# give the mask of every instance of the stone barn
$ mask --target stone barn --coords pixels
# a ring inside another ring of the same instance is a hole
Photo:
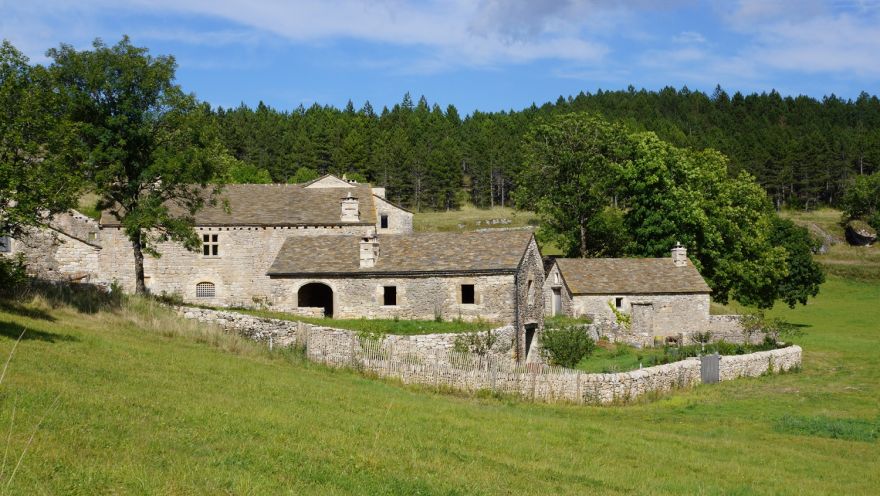
[[[671,258],[558,258],[550,265],[544,285],[545,301],[545,314],[550,315],[585,316],[597,321],[616,321],[616,312],[631,315],[632,334],[649,338],[703,332],[710,329],[709,307],[711,290],[689,259],[685,247],[675,246]]]
[[[543,326],[543,294],[544,272],[538,247],[530,230],[489,232],[384,234],[361,236],[335,236],[291,237],[286,240],[268,271],[272,284],[272,299],[278,309],[309,315],[321,314],[341,318],[459,319],[469,321],[479,319],[506,324],[514,324],[518,331],[517,357],[527,357],[536,334]]]

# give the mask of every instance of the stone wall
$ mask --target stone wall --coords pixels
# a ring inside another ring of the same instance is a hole
[[[550,316],[555,315],[553,304],[553,292],[558,289],[561,307],[559,314],[573,316],[572,307],[572,300],[571,295],[566,286],[559,270],[558,265],[554,263],[550,270],[546,275],[544,287],[545,315]]]
[[[177,310],[186,318],[216,325],[227,331],[234,332],[258,341],[267,342],[271,336],[275,345],[286,346],[297,344],[311,347],[320,359],[350,359],[352,346],[359,347],[360,336],[357,332],[301,322],[257,317],[238,312],[207,309],[192,307],[181,307]],[[450,352],[454,350],[456,340],[462,335],[455,332],[406,336],[402,335],[383,335],[379,346],[389,348],[395,355],[410,357],[433,363],[445,363]],[[488,356],[501,360],[513,360],[513,345],[515,338],[514,326],[508,325],[490,331],[496,338]],[[478,333],[485,336],[486,332]]]
[[[711,334],[711,341],[717,341],[722,340],[733,343],[741,343],[746,340],[743,331],[741,315],[710,315],[707,329]],[[752,342],[760,342],[763,338],[763,334],[759,336],[753,336]]]
[[[363,235],[372,230],[371,226],[286,227],[263,226],[231,226],[227,227],[196,227],[197,235],[218,235],[219,255],[215,257],[189,251],[177,243],[163,243],[159,246],[160,258],[146,256],[144,265],[147,287],[153,294],[179,294],[185,301],[214,306],[255,306],[255,300],[272,303],[270,278],[266,274],[285,240],[291,236],[308,236],[334,234],[341,235]],[[103,251],[101,258],[101,271],[104,278],[117,281],[128,292],[134,291],[134,259],[130,242],[121,228],[103,228],[101,232]],[[201,282],[209,282],[215,285],[215,298],[197,298],[196,285]]]
[[[47,280],[62,281],[88,282],[98,284],[105,284],[110,281],[103,277],[100,265],[101,248],[97,243],[97,223],[81,214],[74,212],[70,214],[60,214],[54,218],[49,229],[29,229],[26,234],[13,241],[11,256],[22,254],[25,258],[28,271],[32,276]]]
[[[572,314],[578,316],[589,316],[594,320],[612,320],[616,318],[608,303],[614,305],[617,298],[622,298],[622,313],[631,314],[634,305],[642,306],[642,313],[637,316],[650,321],[633,322],[633,327],[638,327],[642,332],[654,336],[676,336],[682,333],[704,332],[709,329],[709,305],[710,299],[708,294],[667,294],[645,295],[574,295],[572,303]]]
[[[376,226],[378,234],[389,233],[409,233],[413,232],[413,214],[389,202],[382,197],[374,194],[373,201],[375,203],[377,224]],[[388,215],[388,228],[384,229],[381,228],[381,215]]]
[[[515,337],[514,329],[510,326],[493,331],[500,336],[495,348],[486,358],[449,352],[457,335],[387,336],[381,340],[364,340],[354,332],[302,323],[253,317],[235,313],[193,308],[180,308],[185,317],[215,324],[230,331],[239,332],[256,340],[267,341],[270,336],[277,345],[297,344],[304,347],[310,360],[336,367],[350,367],[397,379],[408,384],[421,384],[473,392],[483,390],[515,395],[535,401],[604,404],[628,402],[648,394],[657,394],[700,384],[700,359],[696,358],[634,371],[610,374],[590,374],[574,370],[535,364],[519,364],[512,360],[512,353],[503,348]],[[798,345],[785,348],[743,355],[721,357],[719,364],[720,380],[782,372],[800,367],[802,351]]]
[[[333,293],[333,316],[337,318],[390,318],[431,320],[438,316],[445,320],[461,319],[467,321],[481,319],[505,324],[514,322],[514,275],[476,276],[339,277],[331,278],[272,278],[271,299],[278,310],[297,312],[299,288],[310,283],[320,283],[330,287]],[[473,284],[475,288],[475,304],[461,304],[461,284]],[[384,305],[383,295],[385,286],[396,287],[397,305]]]
[[[540,353],[534,352],[540,348],[540,336],[544,323],[544,276],[543,263],[540,251],[533,237],[521,262],[516,275],[516,320],[518,340],[516,356],[527,362],[541,362]],[[534,335],[530,347],[526,349],[527,342],[526,333],[529,328],[534,329]]]

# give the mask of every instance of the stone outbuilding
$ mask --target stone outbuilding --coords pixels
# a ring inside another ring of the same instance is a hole
[[[673,336],[709,330],[711,325],[709,313],[711,289],[688,258],[685,247],[675,246],[671,258],[557,258],[550,265],[544,285],[546,315],[586,316],[595,321],[616,321],[617,313],[630,315],[632,334],[646,338]]]
[[[286,240],[268,271],[272,284],[272,298],[276,308],[296,313],[330,315],[340,318],[460,319],[466,321],[483,320],[514,325],[517,330],[517,357],[527,358],[537,333],[543,326],[543,291],[544,275],[540,252],[531,231],[504,231],[492,232],[383,234],[360,236],[337,236],[291,237]]]

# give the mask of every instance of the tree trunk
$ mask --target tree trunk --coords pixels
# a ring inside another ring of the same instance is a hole
[[[580,258],[587,258],[587,245],[586,224],[586,220],[582,219],[580,223]]]
[[[145,296],[146,292],[144,270],[144,259],[141,236],[141,232],[137,230],[137,234],[131,238],[135,262],[135,281],[136,285],[135,290],[136,294]]]

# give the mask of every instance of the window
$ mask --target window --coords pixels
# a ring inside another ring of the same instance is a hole
[[[211,298],[215,297],[215,285],[210,282],[201,282],[196,285],[196,296],[199,298]]]
[[[388,215],[383,213],[380,217],[380,228],[387,229],[389,226],[389,222]]]
[[[385,286],[383,296],[383,305],[388,306],[397,306],[397,288],[394,286]]]
[[[461,284],[461,304],[475,304],[475,288],[473,284]]]
[[[621,309],[623,306],[623,299],[622,297],[619,297],[615,298],[615,306],[617,309]]]
[[[91,242],[96,242],[98,239],[98,233],[93,231],[88,233],[88,241]]]
[[[8,236],[0,236],[0,253],[11,253],[12,249],[12,239]]]
[[[529,305],[533,305],[535,300],[534,287],[533,280],[529,279],[527,283],[527,304]]]
[[[202,250],[204,256],[219,256],[219,251],[218,234],[204,234],[202,237],[203,242]]]

